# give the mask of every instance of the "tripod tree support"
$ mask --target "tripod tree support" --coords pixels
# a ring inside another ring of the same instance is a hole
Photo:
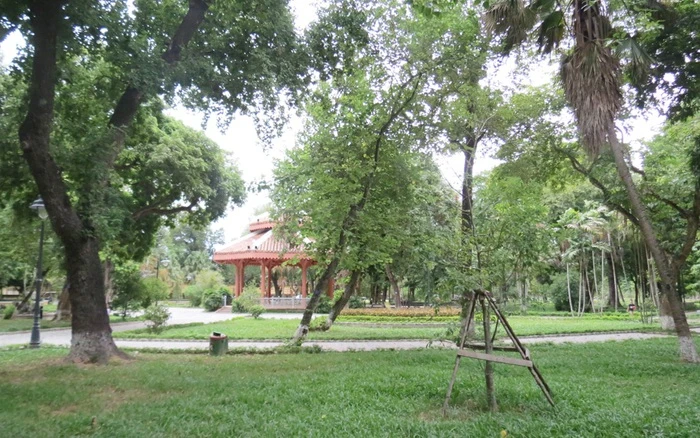
[[[469,305],[464,329],[458,345],[458,350],[455,364],[443,407],[443,415],[446,415],[462,356],[486,361],[485,374],[488,407],[493,413],[498,409],[496,401],[492,367],[494,362],[511,365],[527,367],[539,387],[550,405],[554,406],[550,389],[532,360],[528,349],[524,347],[515,334],[512,328],[498,308],[490,293],[486,291],[479,290],[474,293],[474,298]],[[483,315],[484,335],[484,344],[467,342],[467,336],[475,312],[477,299],[481,306]],[[492,338],[490,332],[490,310],[494,313],[497,319],[496,328],[499,322],[512,342],[512,346],[494,346],[495,332]],[[519,352],[520,358],[497,355],[493,354],[493,351]],[[483,354],[475,350],[484,350]]]

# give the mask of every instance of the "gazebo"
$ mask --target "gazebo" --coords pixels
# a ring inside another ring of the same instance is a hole
[[[239,297],[243,290],[244,272],[246,266],[257,265],[261,266],[261,294],[265,303],[265,298],[271,298],[271,272],[273,268],[291,260],[299,261],[295,264],[302,269],[301,288],[302,299],[307,297],[307,269],[317,262],[305,254],[303,245],[298,247],[292,247],[286,242],[273,236],[273,228],[276,222],[266,217],[261,217],[249,224],[249,233],[235,241],[226,247],[214,253],[213,261],[217,263],[235,265],[236,272],[235,296]],[[332,283],[329,287],[329,293],[332,297]]]

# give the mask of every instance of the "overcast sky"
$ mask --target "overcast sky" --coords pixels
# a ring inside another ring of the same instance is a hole
[[[280,159],[284,156],[285,150],[294,146],[296,137],[302,126],[302,121],[297,118],[292,119],[286,128],[284,134],[270,145],[263,146],[258,138],[251,118],[242,116],[235,118],[226,131],[222,133],[216,125],[215,121],[211,121],[205,129],[206,134],[232,155],[240,170],[245,183],[270,178],[275,160]],[[245,205],[228,210],[227,215],[211,226],[215,229],[224,228],[226,243],[235,239],[244,233],[255,212],[269,203],[266,193],[249,193]],[[454,187],[459,187],[463,168],[463,158],[461,154],[450,156],[437,156],[436,160],[446,181]],[[637,123],[631,123],[632,129],[625,140],[629,141],[649,139],[658,131],[662,121],[659,116],[641,116]],[[301,31],[317,17],[315,3],[307,0],[291,0],[296,26]],[[22,38],[16,31],[0,45],[3,66],[7,64],[17,53],[17,48],[25,45]],[[167,111],[168,113],[192,128],[202,129],[202,113],[188,111],[180,106]],[[494,167],[498,163],[482,153],[475,160],[475,173],[480,173]],[[495,87],[499,83],[511,85],[511,71],[506,67],[488,76],[495,78],[490,85]],[[539,71],[529,75],[528,81],[529,85],[542,85],[553,76],[554,70],[545,72]]]

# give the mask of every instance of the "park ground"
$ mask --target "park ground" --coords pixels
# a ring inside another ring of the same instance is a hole
[[[510,316],[511,324],[529,345],[532,356],[553,391],[556,407],[551,409],[525,369],[496,364],[496,388],[500,412],[486,413],[482,364],[469,359],[463,359],[449,412],[443,416],[441,408],[456,355],[452,348],[425,348],[429,342],[449,338],[450,321],[413,324],[347,318],[328,332],[312,332],[307,347],[272,347],[285,341],[298,322],[298,315],[265,315],[276,319],[259,319],[183,309],[174,311],[173,325],[158,335],[145,331],[139,321],[126,322],[114,335],[124,346],[181,345],[186,351],[130,350],[132,361],[116,361],[106,366],[65,364],[66,349],[47,342],[37,351],[17,346],[0,348],[0,421],[4,436],[320,436],[506,436],[519,437],[582,436],[693,436],[700,428],[700,367],[679,362],[675,338],[632,319],[621,317]],[[224,357],[206,356],[206,337],[213,331],[224,331],[232,340],[232,353]],[[352,350],[383,348],[379,351],[328,352],[329,345],[353,346]],[[69,330],[44,331],[44,339],[68,334]],[[28,336],[26,331],[0,334],[1,338]],[[700,318],[689,313],[691,324],[699,326]],[[627,339],[621,342],[594,342],[603,339]]]
[[[3,396],[0,417],[4,436],[208,437],[213,436],[472,436],[551,437],[555,436],[626,437],[644,436],[689,437],[700,431],[700,367],[678,362],[676,341],[671,337],[636,341],[531,346],[532,355],[555,395],[556,408],[550,407],[525,369],[496,364],[496,388],[500,411],[494,414],[485,412],[483,375],[481,363],[463,359],[449,412],[443,417],[441,409],[455,357],[454,351],[441,349],[332,353],[309,349],[294,353],[230,355],[216,358],[203,354],[132,353],[134,359],[128,362],[117,361],[105,366],[72,365],[62,361],[68,350],[53,347],[37,350],[7,349],[0,352],[0,392]]]

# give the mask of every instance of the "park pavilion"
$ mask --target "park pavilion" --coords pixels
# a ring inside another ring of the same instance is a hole
[[[242,292],[245,266],[261,266],[261,295],[264,301],[272,296],[271,289],[272,284],[271,273],[273,268],[293,260],[302,271],[301,280],[301,293],[302,299],[307,297],[307,274],[308,268],[317,262],[305,254],[303,245],[295,247],[274,235],[273,230],[275,222],[266,217],[260,217],[249,224],[249,233],[222,249],[214,253],[213,261],[222,264],[233,264],[236,268],[236,282],[234,290],[237,298]]]

